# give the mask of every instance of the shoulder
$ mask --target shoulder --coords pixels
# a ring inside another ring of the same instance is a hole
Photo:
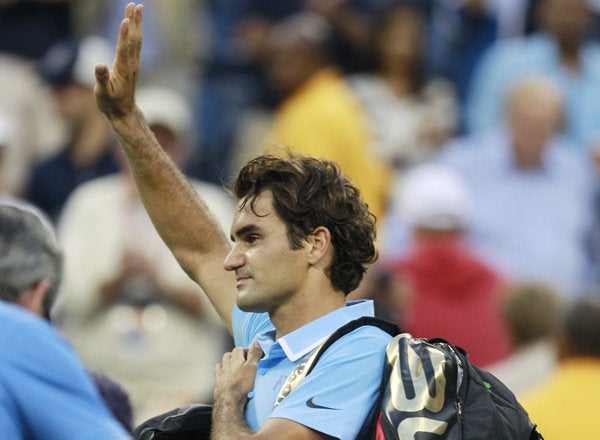
[[[552,46],[551,41],[544,35],[540,33],[536,33],[529,36],[519,36],[502,39],[493,44],[487,52],[485,57],[492,58],[500,58],[504,59],[509,58],[517,54],[534,51],[534,53],[545,52]]]
[[[39,317],[25,310],[18,306],[0,300],[0,323],[2,323],[3,332],[0,334],[4,337],[8,338],[10,333],[20,333],[24,331],[39,331],[43,333],[50,332],[52,331],[51,326]]]
[[[384,357],[386,347],[392,337],[389,333],[377,327],[369,325],[365,325],[355,329],[332,343],[323,354],[319,363],[325,366],[329,363],[339,363],[354,364],[358,365],[367,362],[382,361]]]
[[[69,345],[47,321],[17,306],[0,301],[0,326],[3,330],[0,339],[4,346],[10,346],[10,350],[5,351],[1,358],[5,363],[19,362],[20,358],[31,356],[31,359],[42,358],[46,354],[63,352],[71,356],[75,356],[73,351]]]

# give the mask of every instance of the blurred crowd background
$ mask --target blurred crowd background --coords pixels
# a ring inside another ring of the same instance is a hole
[[[376,298],[379,314],[419,337],[441,336],[466,348],[474,362],[490,368],[521,394],[551,375],[558,364],[554,337],[564,305],[583,296],[600,296],[600,2],[590,0],[149,0],[144,3],[144,38],[138,102],[161,145],[186,172],[228,232],[234,204],[222,187],[248,158],[260,152],[281,153],[282,146],[334,160],[356,182],[377,218],[380,257],[353,298]],[[128,390],[138,421],[191,401],[211,401],[213,366],[231,342],[199,288],[186,277],[158,237],[144,211],[112,133],[93,102],[94,64],[111,63],[125,0],[0,0],[0,201],[31,206],[51,224],[65,253],[65,280],[54,320],[91,368],[113,377]]]

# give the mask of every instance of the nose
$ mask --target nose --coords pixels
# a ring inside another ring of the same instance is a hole
[[[237,246],[234,246],[226,257],[224,261],[224,266],[225,270],[230,271],[234,271],[241,267],[245,264],[245,260],[242,252],[238,251]]]

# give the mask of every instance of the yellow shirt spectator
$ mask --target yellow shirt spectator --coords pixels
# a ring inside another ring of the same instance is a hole
[[[324,158],[336,161],[344,173],[354,180],[373,213],[381,220],[385,211],[387,199],[387,190],[390,174],[387,164],[370,150],[370,138],[365,117],[359,103],[355,98],[340,73],[335,68],[325,67],[318,72],[283,102],[276,112],[270,140],[275,143],[284,145],[301,152],[319,158]]]
[[[598,420],[598,397],[600,393],[600,359],[591,357],[587,358],[578,357],[562,361],[559,365],[552,379],[521,399],[521,403],[528,412],[532,421],[538,425],[539,430],[546,439],[557,440],[595,440],[600,439],[600,424]]]

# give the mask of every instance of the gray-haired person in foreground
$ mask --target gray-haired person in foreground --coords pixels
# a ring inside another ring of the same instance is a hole
[[[57,295],[62,274],[62,255],[56,244],[53,234],[32,211],[11,206],[0,205],[0,344],[3,348],[0,355],[0,429],[4,440],[30,439],[34,440],[95,439],[124,439],[129,438],[125,430],[113,417],[100,396],[90,376],[71,347],[55,330],[49,321],[50,310]]]

